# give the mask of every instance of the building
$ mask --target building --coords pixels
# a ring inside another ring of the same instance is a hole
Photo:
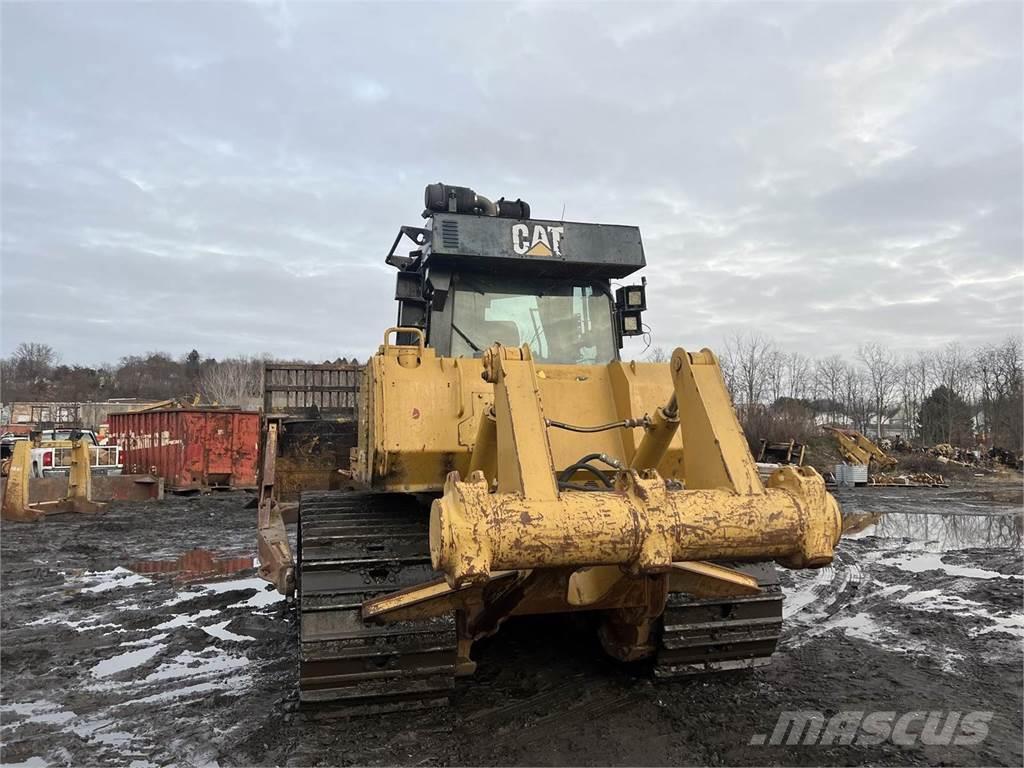
[[[13,425],[44,424],[52,424],[56,427],[71,426],[94,429],[106,423],[110,414],[136,410],[154,404],[154,401],[131,398],[116,398],[100,402],[37,402],[17,401],[4,406],[5,423]]]

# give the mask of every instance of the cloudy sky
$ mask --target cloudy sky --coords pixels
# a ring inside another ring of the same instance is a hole
[[[4,2],[2,14],[2,350],[5,355],[20,341],[49,342],[66,361],[97,362],[154,349],[215,355],[261,353],[317,359],[371,352],[394,317],[393,270],[382,261],[399,225],[418,223],[424,183],[439,181],[472,186],[483,195],[526,198],[541,217],[637,224],[644,232],[654,345],[716,346],[729,334],[757,329],[789,348],[819,353],[874,339],[903,351],[957,340],[970,345],[1021,330],[1024,287],[1022,243],[1022,5],[1018,3],[611,4],[189,3]],[[640,356],[644,345],[632,340],[624,354]]]

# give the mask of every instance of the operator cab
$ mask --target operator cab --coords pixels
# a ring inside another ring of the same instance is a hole
[[[613,297],[611,280],[628,276],[646,265],[639,230],[634,227],[530,219],[530,206],[521,200],[492,202],[467,188],[432,183],[425,190],[427,228],[402,227],[385,262],[399,269],[395,298],[399,303],[398,326],[423,329],[428,345],[445,357],[477,357],[494,342],[516,347],[526,344],[539,362],[590,365],[617,361],[623,337],[642,334],[641,312],[646,308],[644,284],[617,288]],[[405,256],[395,255],[403,236],[411,239],[418,247]],[[415,343],[413,333],[399,334],[399,343]]]

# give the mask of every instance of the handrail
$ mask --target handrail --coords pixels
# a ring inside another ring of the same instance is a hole
[[[397,344],[397,338],[395,344],[389,343],[389,338],[392,334],[405,333],[412,333],[418,336],[417,346],[421,354],[425,347],[425,334],[423,330],[416,327],[398,326],[388,328],[384,334],[384,341],[383,348],[385,352],[392,347],[407,347],[412,345]]]

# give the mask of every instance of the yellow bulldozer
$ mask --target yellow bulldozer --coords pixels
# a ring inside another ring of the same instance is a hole
[[[762,482],[731,404],[716,357],[710,350],[675,350],[668,364],[621,361],[623,338],[642,333],[646,285],[611,286],[646,266],[638,228],[535,219],[525,201],[490,200],[468,188],[433,183],[425,189],[425,227],[402,227],[385,261],[397,269],[398,319],[364,369],[358,396],[357,441],[344,474],[356,490],[303,492],[294,554],[274,492],[279,424],[267,423],[257,526],[261,575],[297,602],[300,627],[299,695],[303,702],[329,702],[351,714],[368,714],[447,703],[455,678],[475,672],[474,642],[498,631],[503,621],[530,614],[588,612],[606,652],[625,662],[645,662],[659,679],[750,668],[768,663],[780,633],[782,597],[774,567],[813,568],[830,564],[841,530],[839,507],[811,467],[783,466]],[[406,256],[397,252],[405,236],[414,243]]]

